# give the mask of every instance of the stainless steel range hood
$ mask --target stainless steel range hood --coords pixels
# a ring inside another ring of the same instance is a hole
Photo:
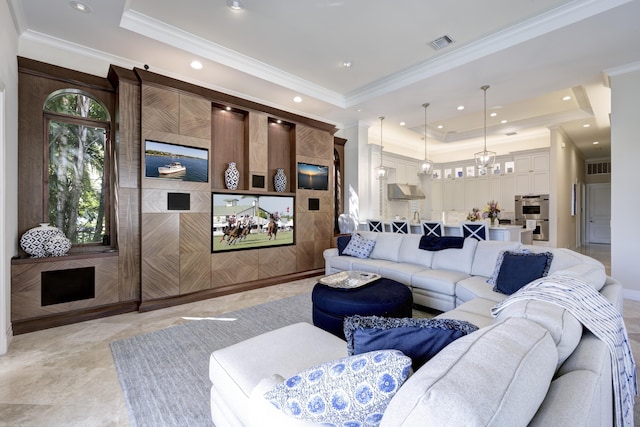
[[[406,200],[425,199],[425,195],[422,191],[417,185],[403,184],[394,183],[392,184],[388,184],[387,193],[389,200]]]

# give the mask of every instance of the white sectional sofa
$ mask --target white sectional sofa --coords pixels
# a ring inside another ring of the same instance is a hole
[[[420,236],[383,233],[360,233],[378,242],[369,258],[361,259],[339,255],[337,249],[325,250],[326,274],[350,269],[375,272],[411,287],[416,303],[443,311],[438,317],[469,321],[481,329],[451,343],[409,377],[392,398],[379,425],[385,427],[432,425],[445,426],[477,425],[496,426],[612,426],[615,421],[611,356],[608,347],[587,330],[566,310],[553,304],[537,301],[520,302],[510,305],[494,318],[490,309],[507,296],[493,291],[486,279],[492,274],[500,251],[520,248],[519,243],[465,240],[463,248],[430,252],[418,249]],[[347,356],[345,341],[310,324],[301,323],[276,330],[217,351],[211,355],[210,366],[212,419],[217,427],[264,426],[308,426],[317,425],[285,415],[264,399],[264,392],[288,378],[312,366]],[[549,276],[562,274],[579,278],[588,283],[620,310],[622,306],[622,286],[605,273],[604,266],[596,260],[566,249],[527,247],[534,252],[550,250],[554,254]]]

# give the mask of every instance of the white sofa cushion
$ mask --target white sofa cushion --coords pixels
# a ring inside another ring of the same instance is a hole
[[[495,319],[497,322],[510,317],[518,317],[531,320],[535,322],[549,331],[556,345],[558,352],[558,367],[573,353],[579,342],[582,336],[583,328],[582,324],[571,314],[565,309],[555,304],[542,301],[531,300],[517,302],[504,307]]]
[[[456,283],[470,276],[466,273],[452,270],[439,269],[439,270],[427,269],[414,273],[411,278],[411,286],[416,288],[428,290],[447,295],[455,295],[455,291]]]
[[[534,322],[518,318],[510,318],[461,338],[449,345],[409,378],[389,405],[381,423],[381,427],[395,427],[424,425],[426,419],[430,424],[440,426],[526,426],[535,414],[546,395],[557,364],[557,351],[549,332]]]
[[[455,292],[457,301],[468,302],[478,297],[490,300],[496,303],[505,299],[509,296],[507,295],[493,290],[493,285],[491,285],[486,282],[487,278],[482,276],[474,276],[458,281],[455,288]]]
[[[392,264],[389,264],[379,267],[378,272],[382,277],[388,278],[410,286],[412,277],[414,274],[422,271],[429,270],[427,267],[420,265],[405,263],[396,263]]]
[[[419,250],[419,246],[422,235],[413,234],[403,236],[398,255],[398,262],[421,265],[425,267],[431,267],[434,251]]]
[[[450,270],[462,272],[468,274],[470,273],[474,255],[478,242],[475,238],[465,238],[463,248],[459,249],[446,249],[434,252],[431,267],[432,269],[445,270]]]
[[[378,233],[375,239],[375,245],[369,257],[375,259],[390,260],[388,261],[398,262],[400,246],[401,246],[403,235],[396,233],[388,233]]]
[[[519,249],[521,243],[517,242],[493,241],[488,240],[484,241],[479,241],[474,256],[471,271],[471,275],[478,276],[491,277],[495,270],[498,258],[501,252],[506,251],[514,251]]]
[[[562,270],[558,270],[549,276],[553,277],[559,275],[569,275],[578,278],[592,286],[595,290],[600,291],[606,282],[606,272],[604,266],[600,266],[586,263],[582,263]]]
[[[215,407],[224,407],[238,417],[243,417],[242,423],[247,423],[247,406],[250,394],[254,388],[266,375],[277,374],[288,377],[313,365],[347,356],[346,342],[335,336],[307,323],[298,323],[268,332],[214,352],[210,356],[209,375],[214,388],[220,392],[212,395],[212,399],[223,398],[225,402],[216,402]],[[217,424],[218,414],[212,414],[213,422]],[[222,420],[226,419],[221,413]]]

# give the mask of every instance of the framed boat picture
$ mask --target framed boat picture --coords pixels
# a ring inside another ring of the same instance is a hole
[[[174,180],[196,182],[208,182],[208,173],[209,169],[208,158],[209,153],[207,149],[186,146],[157,141],[145,140],[145,177],[150,178],[172,179]]]

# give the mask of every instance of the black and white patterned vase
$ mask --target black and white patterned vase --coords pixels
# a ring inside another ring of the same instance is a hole
[[[276,192],[284,192],[286,188],[287,182],[287,178],[285,173],[284,172],[284,168],[277,168],[276,174],[274,176],[274,187]]]
[[[45,244],[51,239],[58,236],[66,238],[61,230],[46,223],[41,223],[39,227],[35,227],[25,232],[20,239],[20,245],[25,252],[33,257],[40,258],[49,256],[45,248]]]
[[[62,235],[57,235],[52,237],[44,243],[43,247],[47,256],[56,257],[64,256],[68,252],[72,245],[69,239]]]
[[[236,162],[230,162],[228,167],[225,172],[225,185],[227,189],[231,190],[235,190],[238,188],[239,182],[240,173],[236,167]]]

